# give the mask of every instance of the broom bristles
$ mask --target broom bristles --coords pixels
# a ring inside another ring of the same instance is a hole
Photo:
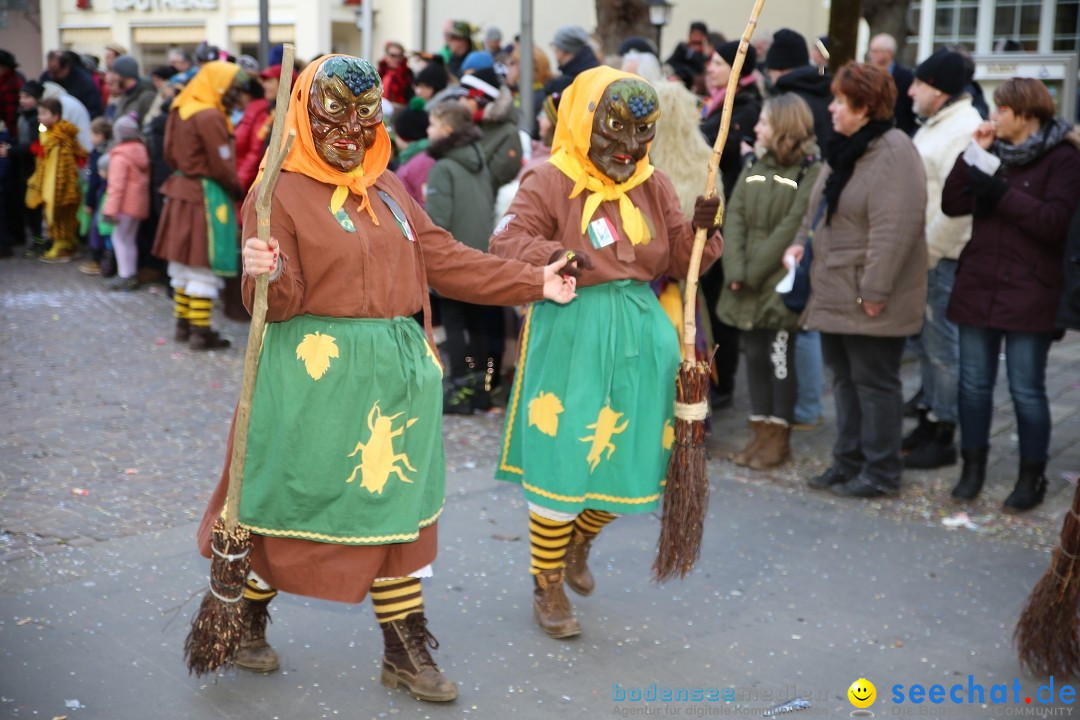
[[[691,572],[699,556],[708,501],[709,488],[706,468],[704,420],[685,420],[677,418],[675,422],[675,442],[668,469],[657,555],[653,565],[653,581],[663,582],[676,576],[683,578]],[[684,362],[680,367],[677,379],[676,397],[677,403],[693,405],[706,401],[708,390],[709,364],[700,362]]]
[[[226,530],[223,520],[219,518],[212,531],[211,543],[213,551],[209,588],[204,596],[184,645],[184,654],[189,673],[198,677],[232,665],[238,651],[243,630],[242,616],[244,587],[250,566],[250,533],[241,525],[232,534]]]

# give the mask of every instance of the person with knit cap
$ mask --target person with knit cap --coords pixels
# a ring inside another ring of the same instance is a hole
[[[227,116],[240,96],[240,89],[248,79],[236,64],[211,60],[204,64],[171,105],[165,133],[164,158],[176,172],[161,186],[161,194],[166,198],[152,253],[168,262],[168,272],[174,293],[176,326],[174,338],[195,350],[225,349],[231,343],[211,328],[211,308],[224,284],[224,279],[237,273],[235,216],[232,203],[243,196],[238,177],[232,127]]]
[[[466,92],[462,99],[473,115],[474,120],[482,134],[481,144],[491,175],[495,190],[514,179],[518,175],[523,163],[523,153],[512,92],[503,84],[493,68],[482,68],[462,76],[461,85]]]
[[[461,67],[467,55],[476,49],[473,39],[475,28],[467,21],[449,21],[448,29],[445,34],[446,44],[441,53],[448,73],[455,78],[460,78],[463,72]]]
[[[815,119],[815,133],[820,147],[826,148],[833,134],[832,122],[828,107],[832,99],[831,85],[833,77],[828,72],[821,73],[817,67],[810,64],[810,58],[806,39],[796,31],[784,28],[774,33],[772,42],[765,57],[766,72],[771,84],[771,94],[777,95],[793,91],[805,100],[810,107]]]
[[[946,312],[956,278],[958,258],[971,236],[971,216],[950,218],[943,213],[939,199],[946,179],[958,155],[962,152],[982,120],[965,89],[966,73],[962,56],[954,51],[939,50],[918,65],[908,93],[921,125],[912,139],[922,159],[927,179],[926,239],[928,250],[928,291],[922,331],[908,343],[919,359],[922,388],[918,409],[918,426],[902,440],[906,468],[930,469],[954,464],[958,458],[954,437],[958,419],[958,394],[960,356],[958,326],[947,318]]]
[[[406,108],[396,113],[393,118],[394,139],[398,152],[398,166],[395,171],[411,197],[423,207],[425,203],[424,188],[430,171],[436,160],[426,152],[429,144],[428,134],[429,114],[424,108],[425,103],[421,97],[414,97]]]
[[[520,304],[548,298],[563,303],[573,299],[575,283],[562,248],[558,260],[543,267],[501,259],[465,246],[431,221],[387,168],[392,144],[383,122],[381,80],[373,64],[355,57],[333,54],[308,65],[297,80],[283,130],[297,133],[273,192],[269,243],[256,239],[256,185],[243,207],[243,292],[246,305],[253,303],[256,276],[269,273],[267,321],[252,405],[239,520],[252,531],[251,573],[243,601],[244,632],[237,666],[266,673],[279,667],[279,657],[265,637],[269,603],[279,590],[354,605],[370,594],[385,643],[380,682],[430,702],[456,699],[458,686],[438,669],[428,650],[439,646],[426,624],[421,579],[433,575],[438,521],[445,499],[445,456],[442,441],[442,369],[432,336],[428,286],[444,296],[474,302]],[[210,557],[210,530],[222,511],[229,480],[227,463],[198,532],[200,551]],[[412,318],[423,311],[423,326]]]
[[[586,562],[590,546],[599,530],[621,513],[648,513],[658,508],[672,444],[675,373],[680,361],[679,339],[648,283],[662,275],[686,277],[696,227],[710,230],[701,265],[706,269],[721,255],[722,241],[715,229],[719,199],[697,198],[692,222],[685,219],[670,179],[651,165],[648,154],[661,110],[655,89],[641,78],[604,66],[582,72],[560,99],[551,160],[525,174],[512,204],[490,239],[491,253],[537,263],[566,248],[589,255],[592,270],[582,276],[578,300],[564,308],[540,302],[529,307],[495,477],[521,485],[528,507],[534,620],[552,638],[566,638],[582,632],[563,589],[564,582],[581,595],[591,594],[595,582]]]
[[[110,117],[117,119],[133,113],[141,128],[147,113],[157,94],[157,90],[151,81],[140,77],[138,62],[131,55],[121,55],[113,62],[113,66],[106,74],[106,82],[119,88],[120,94],[110,99]]]
[[[570,25],[561,27],[557,30],[552,42],[552,49],[560,74],[544,85],[542,92],[544,97],[563,91],[573,82],[577,75],[600,64],[592,45],[592,38],[583,27]]]
[[[117,276],[109,287],[114,290],[129,291],[137,288],[138,251],[137,236],[140,222],[149,216],[150,204],[150,157],[134,115],[126,115],[119,118],[113,125],[114,144],[109,152],[110,157],[109,176],[106,195],[101,212],[103,220],[114,227],[111,237],[117,265]]]

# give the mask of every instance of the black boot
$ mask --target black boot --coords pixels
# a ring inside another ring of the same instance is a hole
[[[963,502],[975,499],[980,492],[985,481],[987,460],[989,447],[969,449],[961,449],[963,464],[960,480],[951,492],[952,499],[956,502]]]
[[[1020,464],[1018,481],[1013,491],[1005,500],[1003,508],[1005,512],[1012,513],[1027,511],[1037,506],[1043,501],[1047,487],[1047,480],[1044,474],[1046,461],[1032,461],[1021,459]]]
[[[932,469],[955,464],[957,460],[957,450],[954,442],[955,424],[944,422],[932,423],[935,427],[935,435],[914,448],[903,458],[905,467],[909,469]]]
[[[917,447],[931,440],[935,437],[937,429],[937,423],[930,420],[928,416],[929,412],[927,408],[920,407],[917,412],[918,414],[918,424],[915,429],[903,438],[902,443],[902,452],[907,453],[913,450]]]

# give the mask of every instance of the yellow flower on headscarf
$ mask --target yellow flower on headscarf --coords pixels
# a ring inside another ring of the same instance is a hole
[[[233,83],[240,69],[235,63],[220,61],[212,61],[204,64],[172,103],[172,108],[177,110],[182,120],[186,120],[198,112],[209,109],[216,109],[228,118],[223,101],[223,97]],[[229,125],[231,131],[231,121]]]
[[[583,192],[588,191],[581,222],[581,233],[585,233],[600,202],[618,200],[620,216],[624,230],[633,244],[648,242],[649,235],[644,217],[627,195],[629,191],[647,181],[654,171],[647,154],[637,163],[633,174],[627,181],[617,184],[596,168],[588,156],[590,150],[594,116],[605,90],[614,82],[624,79],[644,82],[640,77],[604,66],[581,72],[561,97],[550,162],[576,183],[569,197],[573,199]]]

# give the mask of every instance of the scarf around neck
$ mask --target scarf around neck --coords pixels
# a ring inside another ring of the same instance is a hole
[[[1039,130],[1029,136],[1018,145],[1013,145],[998,139],[993,140],[990,152],[998,157],[1006,167],[1024,165],[1037,159],[1063,141],[1072,129],[1071,125],[1062,118],[1057,117],[1043,124]]]
[[[830,224],[832,218],[836,211],[841,194],[853,174],[856,163],[863,156],[871,142],[893,128],[893,119],[869,122],[852,135],[846,136],[836,132],[828,145],[826,159],[831,169],[831,173],[826,180],[823,195],[827,202],[826,226]]]

